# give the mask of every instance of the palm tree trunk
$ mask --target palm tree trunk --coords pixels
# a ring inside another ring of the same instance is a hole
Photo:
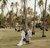
[[[12,23],[10,19],[10,30],[11,28],[11,23]]]
[[[27,0],[24,0],[24,5],[25,17],[25,28],[27,31],[27,14],[26,3]]]
[[[8,10],[8,12],[10,19],[10,24],[9,22],[10,26],[9,26],[11,30],[11,14]]]
[[[10,30],[11,28],[11,23],[10,25]]]
[[[45,32],[44,34],[45,30],[45,20],[46,12],[47,0],[46,0],[45,5],[45,10],[43,12],[43,33],[42,37],[46,37]]]
[[[4,14],[3,8],[2,7],[1,12],[2,10],[2,17]]]
[[[42,14],[41,10],[42,12],[41,7],[39,7],[40,9],[41,15],[41,20],[43,16],[43,12]],[[42,27],[42,20],[41,22],[41,29]]]
[[[36,8],[36,0],[35,0],[34,11],[34,20],[33,27],[33,31],[32,31],[34,35],[35,33],[35,20]]]

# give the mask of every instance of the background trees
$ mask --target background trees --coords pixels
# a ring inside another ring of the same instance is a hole
[[[37,22],[36,21],[38,21],[38,23],[42,23],[42,26],[43,26],[42,28],[43,28],[43,33],[44,33],[44,28],[45,28],[45,25],[49,25],[50,23],[48,23],[50,19],[50,17],[47,17],[50,16],[49,13],[46,13],[47,0],[46,1],[45,3],[43,2],[43,0],[40,0],[38,1],[38,0],[35,0],[35,4],[34,4],[34,12],[33,12],[33,8],[27,6],[27,1],[26,0],[21,0],[21,3],[22,4],[20,9],[18,7],[20,7],[20,6],[18,2],[16,2],[14,3],[14,2],[11,2],[10,8],[12,9],[10,11],[8,10],[8,12],[7,11],[6,18],[5,18],[7,23],[9,23],[10,26],[10,28],[16,26],[17,21],[20,24],[20,27],[21,25],[25,25],[23,27],[25,27],[25,29],[27,30],[27,28],[31,26],[32,27],[33,26],[33,32],[35,34],[35,31],[34,30],[35,30],[35,26]],[[5,6],[7,6],[8,0],[0,0],[0,1],[2,1],[1,10],[3,12],[0,14],[0,16],[2,16],[2,19],[4,17],[4,8],[5,8]],[[37,15],[38,14],[38,12],[36,12],[36,8],[37,6],[36,5],[38,3],[38,5],[40,9],[41,15]],[[50,4],[48,8],[49,11],[50,11]],[[16,11],[14,12],[14,7]],[[40,16],[42,17],[40,18]],[[44,7],[45,7],[45,10]],[[44,4],[46,4],[44,5]],[[32,23],[33,22],[33,24]],[[28,0],[29,1],[29,0]],[[42,10],[43,9],[43,10]],[[37,13],[37,14],[36,13]],[[38,17],[39,16],[39,17]],[[0,17],[1,18],[1,17]],[[40,20],[41,19],[41,20]]]

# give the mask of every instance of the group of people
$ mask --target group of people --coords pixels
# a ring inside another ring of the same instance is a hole
[[[25,34],[26,34],[25,30],[22,30],[21,37],[21,41],[16,45],[18,46],[22,46],[20,45],[27,44],[25,43],[27,42],[22,40],[27,37],[26,36]],[[28,27],[27,32],[27,36],[29,45],[31,41],[30,42],[32,34],[32,33],[30,29]]]

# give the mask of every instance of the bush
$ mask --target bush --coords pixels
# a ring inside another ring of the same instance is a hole
[[[1,21],[0,24],[1,26]]]
[[[6,28],[2,25],[0,25],[0,28]]]

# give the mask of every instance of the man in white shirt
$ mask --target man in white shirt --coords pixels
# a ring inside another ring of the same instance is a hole
[[[27,31],[27,35],[29,43],[30,45],[30,41],[32,34],[31,30],[28,28]]]

